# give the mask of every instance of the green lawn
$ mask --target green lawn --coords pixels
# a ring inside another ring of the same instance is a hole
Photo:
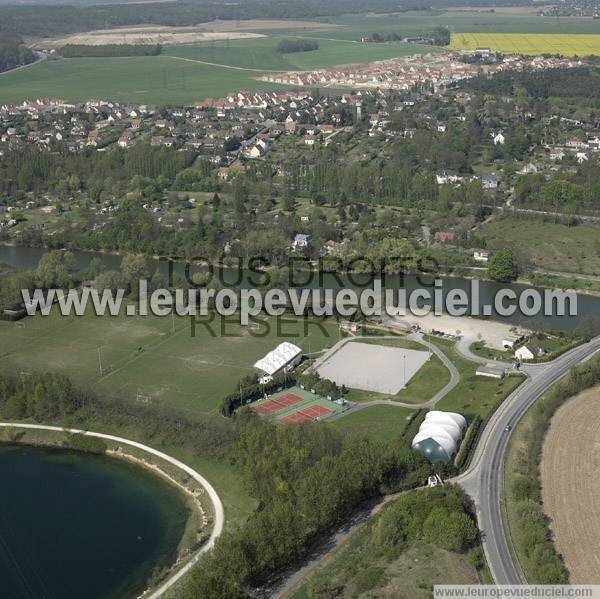
[[[495,218],[478,229],[478,235],[486,239],[488,247],[493,251],[508,246],[512,247],[521,261],[528,262],[541,269],[553,271],[600,275],[600,227],[587,225],[572,227],[560,224],[514,217]]]
[[[219,319],[211,323],[212,334],[205,325],[196,327],[196,336],[192,338],[189,318],[181,317],[175,318],[175,333],[171,332],[171,317],[97,317],[90,313],[83,317],[62,317],[55,312],[46,317],[38,315],[23,320],[24,326],[0,320],[1,367],[10,371],[58,370],[70,376],[78,383],[89,386],[101,393],[154,402],[165,402],[193,412],[211,412],[216,409],[222,397],[235,389],[239,378],[253,371],[253,363],[284,340],[289,340],[303,348],[317,351],[337,341],[338,333],[334,321],[317,322],[309,321],[306,330],[302,320],[287,318],[280,322],[279,331],[274,318],[265,318],[260,329],[241,327],[232,316],[229,322]],[[100,377],[98,347],[104,371]]]
[[[523,381],[522,377],[506,377],[500,380],[475,375],[478,365],[461,357],[455,349],[453,343],[433,337],[428,338],[444,351],[458,369],[461,378],[459,383],[436,405],[436,409],[444,411],[454,411],[459,413],[469,420],[476,414],[485,419],[507,395]]]
[[[356,412],[351,412],[345,416],[330,423],[333,426],[337,429],[352,434],[357,434],[370,437],[382,441],[389,441],[401,437],[405,432],[408,422],[415,412],[406,408],[382,405],[374,405]]]

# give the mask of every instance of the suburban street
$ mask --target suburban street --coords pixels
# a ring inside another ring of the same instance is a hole
[[[491,418],[484,431],[475,451],[471,465],[467,471],[451,481],[460,484],[473,499],[486,557],[491,573],[496,584],[518,584],[522,582],[518,567],[513,562],[502,521],[501,500],[504,456],[512,429],[535,401],[574,366],[587,360],[600,350],[600,336],[578,347],[548,363],[524,366],[523,370],[527,375],[527,380],[512,393],[501,405]]]

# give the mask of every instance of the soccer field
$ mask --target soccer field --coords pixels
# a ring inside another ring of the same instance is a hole
[[[551,54],[559,54],[565,56],[571,56],[600,55],[600,35],[572,34],[515,33],[452,33],[450,48],[456,50],[474,50],[478,48],[488,48],[494,51],[505,53],[532,55]]]
[[[234,390],[240,378],[253,372],[253,363],[284,340],[289,340],[308,352],[317,351],[336,342],[339,335],[335,321],[305,321],[291,317],[262,319],[261,323],[243,327],[232,316],[229,320],[217,317],[211,322],[197,325],[193,337],[189,318],[145,316],[97,317],[91,314],[81,317],[62,317],[55,312],[48,316],[29,317],[18,323],[0,321],[1,369],[15,373],[49,370],[62,371],[79,384],[87,386],[100,393],[148,402],[165,402],[187,410],[206,413],[216,410],[222,397]]]

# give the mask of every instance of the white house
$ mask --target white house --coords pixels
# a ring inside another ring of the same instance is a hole
[[[497,133],[492,135],[494,145],[503,145],[505,142],[505,138],[501,131]]]
[[[530,340],[521,347],[515,351],[515,358],[516,358],[522,361],[525,360],[532,360],[535,358],[542,356],[545,352],[543,348],[540,343],[535,340]]]
[[[310,239],[310,235],[304,234],[296,234],[294,239],[293,246],[295,248],[303,248],[308,246]]]
[[[489,258],[489,252],[485,250],[475,249],[473,255],[473,259],[480,262],[488,262]]]
[[[454,173],[450,173],[446,171],[442,171],[442,172],[436,175],[436,180],[438,185],[450,183],[455,183],[460,181],[460,177]]]

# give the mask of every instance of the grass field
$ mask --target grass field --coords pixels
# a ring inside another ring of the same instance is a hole
[[[458,412],[469,420],[477,414],[484,419],[489,415],[506,396],[522,382],[522,377],[506,377],[500,380],[477,376],[475,373],[478,365],[461,357],[455,348],[452,342],[429,336],[428,340],[440,347],[457,368],[460,375],[460,381],[436,406],[437,410]]]
[[[227,320],[215,319],[210,325],[216,336],[212,337],[207,326],[196,326],[196,337],[191,336],[190,319],[181,317],[175,319],[175,332],[171,332],[172,324],[170,317],[97,317],[91,314],[81,317],[61,317],[55,312],[48,316],[26,317],[24,327],[0,320],[1,368],[13,371],[60,370],[73,378],[77,383],[89,386],[101,393],[152,402],[166,402],[187,410],[206,413],[214,411],[223,396],[235,389],[239,378],[253,371],[252,364],[285,339],[316,352],[338,340],[338,332],[334,322],[309,322],[305,330],[303,320],[285,319],[278,329],[275,318],[265,318],[259,330],[242,327],[232,318]],[[103,375],[99,371],[99,356],[102,363]]]
[[[545,270],[600,275],[600,227],[585,225],[571,227],[556,223],[525,219],[516,217],[494,218],[478,229],[478,234],[485,238],[490,249],[495,250],[508,246],[514,249],[520,261],[528,263]],[[532,239],[536,240],[535,244],[530,243]]]
[[[352,412],[330,423],[337,429],[352,434],[356,434],[383,441],[389,441],[400,438],[404,433],[410,419],[416,411],[405,408],[383,405],[374,405],[356,412]]]
[[[529,55],[556,54],[567,56],[600,55],[600,35],[544,33],[452,33],[450,48],[457,50],[474,50],[478,48],[490,48],[491,50],[509,54],[513,53]]]

